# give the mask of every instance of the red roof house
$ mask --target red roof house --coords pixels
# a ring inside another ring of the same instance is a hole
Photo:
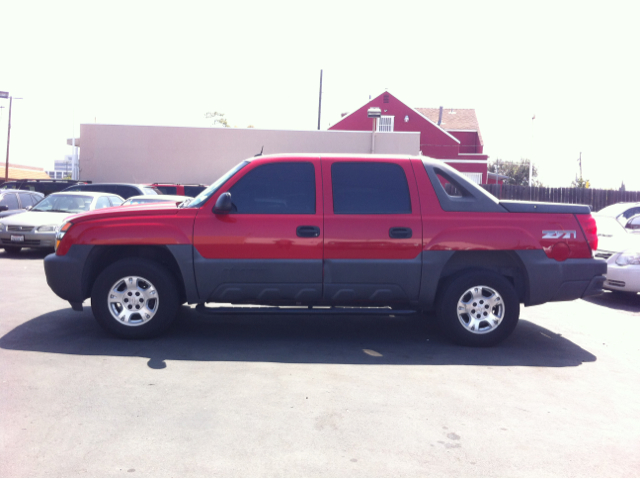
[[[474,109],[430,108],[411,108],[388,92],[384,92],[355,111],[346,116],[328,129],[333,130],[372,130],[373,126],[372,119],[367,117],[367,111],[373,107],[381,108],[382,116],[377,122],[377,132],[403,131],[408,132],[420,132],[420,144],[421,154],[441,160],[465,174],[476,183],[486,183],[488,156],[483,153],[483,143]]]

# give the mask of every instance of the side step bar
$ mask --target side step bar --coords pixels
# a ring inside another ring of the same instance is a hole
[[[287,307],[247,306],[225,307],[207,307],[203,304],[198,304],[195,309],[198,313],[210,315],[249,315],[253,314],[266,315],[270,314],[283,315],[301,314],[306,315],[381,315],[394,316],[415,314],[417,310],[393,309],[386,307],[323,307]]]

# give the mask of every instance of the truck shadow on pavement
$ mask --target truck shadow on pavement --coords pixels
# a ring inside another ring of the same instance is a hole
[[[31,351],[79,355],[128,356],[149,358],[148,366],[157,370],[167,367],[166,361],[220,361],[386,365],[462,365],[495,366],[572,367],[597,360],[595,356],[562,336],[522,319],[512,336],[500,345],[492,348],[471,348],[456,346],[446,341],[431,318],[426,319],[417,315],[392,318],[356,316],[217,316],[213,317],[200,315],[193,309],[183,305],[178,319],[163,336],[150,340],[123,340],[112,337],[99,328],[87,306],[81,314],[66,309],[50,312],[24,323],[0,338],[0,348],[8,350]]]

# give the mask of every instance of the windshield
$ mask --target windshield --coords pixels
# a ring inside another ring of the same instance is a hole
[[[181,207],[195,208],[201,206],[233,176],[250,162],[245,160],[226,173],[210,186],[200,193],[197,197],[190,201],[187,201],[181,204]]]
[[[38,203],[31,211],[53,212],[74,213],[89,211],[93,198],[92,196],[56,194],[47,197]]]
[[[144,194],[149,195],[159,195],[163,194],[159,189],[155,187],[146,186],[142,188],[144,192]]]

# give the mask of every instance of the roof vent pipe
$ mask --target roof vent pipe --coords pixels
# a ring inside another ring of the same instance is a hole
[[[442,120],[443,110],[443,106],[440,106],[439,109],[439,115],[437,125],[439,126],[441,124]]]

